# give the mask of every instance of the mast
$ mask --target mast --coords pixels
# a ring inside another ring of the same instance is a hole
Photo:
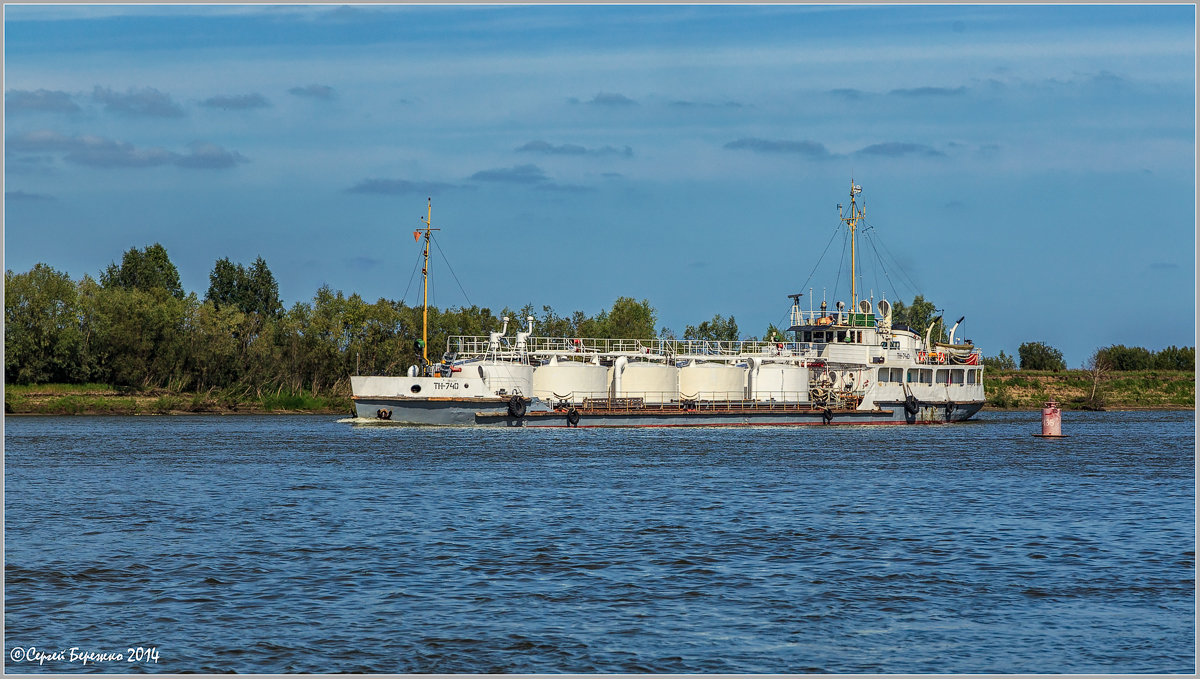
[[[420,219],[425,224],[424,235],[424,258],[422,271],[423,277],[423,323],[422,346],[423,357],[425,366],[429,364],[428,353],[428,285],[429,253],[432,230],[441,230],[431,228],[431,196],[428,200],[428,207],[427,216]]]
[[[856,203],[856,196],[861,193],[862,188],[854,184],[852,179],[850,197],[849,216],[844,215],[840,203],[838,206],[840,219],[847,224],[850,230],[851,242],[851,295],[852,299],[851,314],[855,313],[858,306],[856,270],[856,229],[858,220],[865,218],[865,210],[859,210]]]

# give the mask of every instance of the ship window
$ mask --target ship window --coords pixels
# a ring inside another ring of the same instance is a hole
[[[836,336],[836,342],[845,342],[846,339],[845,335],[846,335],[845,331],[837,331]]]
[[[964,383],[964,369],[954,369],[950,371],[950,380],[952,384],[956,384],[960,385]]]
[[[945,369],[938,369],[936,372],[936,384],[949,384],[949,371]]]
[[[899,368],[892,368],[891,371],[892,378],[891,381],[899,383],[902,382],[903,376],[903,369]]]
[[[890,381],[890,368],[880,368],[878,371],[878,382],[885,383]]]
[[[421,391],[421,387],[419,384],[415,384],[411,387],[410,391],[415,394],[420,392]]]
[[[977,376],[979,371],[974,369],[968,370],[966,376],[967,384],[976,384],[978,381]]]
[[[932,384],[933,372],[931,369],[908,369],[908,376],[907,381],[910,383],[916,382],[926,384]]]

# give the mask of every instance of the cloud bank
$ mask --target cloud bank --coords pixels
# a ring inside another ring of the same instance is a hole
[[[150,117],[175,118],[184,116],[184,111],[169,95],[154,88],[130,89],[123,93],[105,87],[95,86],[92,96],[92,100],[103,105],[106,111],[136,117]]]
[[[200,106],[230,110],[244,110],[257,108],[270,107],[270,102],[258,93],[238,95],[220,95],[209,98],[200,102]]]
[[[28,112],[40,112],[73,113],[81,110],[68,92],[39,89],[34,91],[24,90],[6,90],[5,95],[5,110],[8,114]]]
[[[182,154],[159,147],[138,148],[129,143],[98,136],[88,135],[70,136],[47,130],[41,130],[11,137],[6,140],[6,150],[12,152],[41,153],[62,153],[65,161],[75,164],[96,168],[134,168],[170,165],[192,169],[226,169],[249,160],[235,151],[229,151],[215,144],[200,142],[191,143],[189,153]]]

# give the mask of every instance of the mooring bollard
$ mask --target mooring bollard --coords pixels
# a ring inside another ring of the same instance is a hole
[[[1042,410],[1042,430],[1041,434],[1034,434],[1034,436],[1046,438],[1057,438],[1064,437],[1061,431],[1061,411],[1056,401],[1046,401]]]

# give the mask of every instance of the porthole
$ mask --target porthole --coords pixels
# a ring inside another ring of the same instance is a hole
[[[410,391],[415,394],[420,392],[421,391],[421,387],[419,384],[415,384],[411,387]]]

